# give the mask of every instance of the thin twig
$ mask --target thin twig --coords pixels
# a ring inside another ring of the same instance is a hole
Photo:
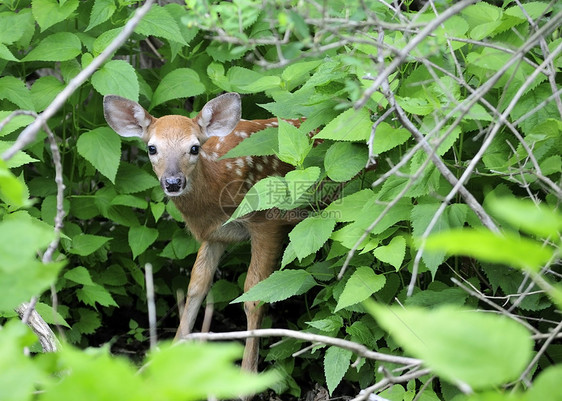
[[[257,330],[217,333],[191,333],[181,339],[184,340],[203,340],[216,341],[225,340],[244,339],[252,337],[288,337],[311,342],[317,342],[338,347],[349,350],[362,357],[379,361],[405,365],[412,365],[416,366],[421,365],[422,361],[415,358],[405,357],[390,355],[369,350],[368,348],[361,344],[346,340],[315,334],[285,329],[257,329]]]
[[[152,264],[146,262],[145,267],[145,274],[146,292],[148,312],[149,328],[150,349],[153,350],[156,348],[157,342],[156,317],[156,311],[154,291],[153,276]]]

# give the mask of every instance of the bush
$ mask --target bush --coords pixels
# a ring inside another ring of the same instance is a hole
[[[106,59],[98,58],[116,40],[141,3],[110,0],[19,0],[0,4],[0,152],[0,310],[4,327],[0,332],[0,347],[6,356],[0,364],[0,394],[8,399],[46,398],[82,397],[201,399],[207,394],[228,397],[269,388],[302,399],[318,383],[332,395],[357,395],[362,388],[388,399],[560,399],[554,378],[560,374],[560,241],[562,102],[560,95],[561,9],[559,4],[538,2],[405,2],[401,7],[377,1],[315,2],[235,0],[231,2],[197,1],[153,5],[125,42]],[[353,342],[325,342],[303,350],[303,342],[288,338],[263,351],[264,369],[278,372],[257,378],[231,369],[238,351],[228,346],[193,347],[188,344],[176,353],[163,345],[139,376],[130,362],[108,354],[135,354],[132,362],[141,363],[149,342],[144,265],[153,266],[159,337],[169,338],[177,323],[176,294],[184,289],[199,244],[185,231],[179,213],[164,197],[141,144],[137,139],[120,139],[104,122],[101,97],[111,93],[138,101],[154,115],[175,114],[194,116],[208,100],[227,90],[243,94],[243,118],[307,118],[298,130],[285,123],[233,150],[238,155],[274,155],[296,167],[289,176],[264,179],[253,188],[260,209],[306,207],[306,218],[292,229],[281,262],[282,269],[244,295],[241,284],[249,258],[247,244],[233,245],[221,264],[225,268],[213,286],[216,331],[244,328],[239,301],[256,299],[272,304],[265,326],[289,328],[304,335],[320,335]],[[64,344],[62,352],[29,358],[22,349],[40,350],[34,338],[16,320],[15,307],[37,295],[36,309],[48,323],[57,327]],[[181,376],[178,372],[198,373],[202,357],[212,367],[193,377]],[[276,199],[266,196],[272,183],[286,196]],[[100,66],[82,81],[79,72],[100,61]],[[312,147],[305,135],[313,130],[321,143]],[[326,205],[309,196],[321,187]],[[213,378],[230,384],[224,390]]]

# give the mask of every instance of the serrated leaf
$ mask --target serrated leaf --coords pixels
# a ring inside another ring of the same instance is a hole
[[[290,204],[287,186],[283,178],[275,176],[270,176],[258,181],[246,194],[243,200],[238,206],[227,222],[231,221],[255,211],[259,211],[269,209],[273,207],[277,207],[282,208],[288,204]]]
[[[35,307],[36,311],[42,316],[46,323],[55,325],[64,326],[68,328],[72,328],[70,326],[60,314],[51,306],[41,302],[38,302]]]
[[[278,141],[279,147],[278,158],[281,160],[294,166],[301,166],[304,159],[312,147],[312,144],[307,135],[299,131],[299,129],[292,125],[280,119],[278,129]]]
[[[128,62],[121,60],[111,60],[105,64],[91,76],[91,82],[94,88],[102,95],[107,95],[111,94],[121,96],[138,102],[139,92],[139,85],[137,76],[133,67]]]
[[[293,250],[298,258],[301,260],[307,256],[319,250],[330,237],[335,226],[336,221],[332,218],[327,218],[320,216],[311,216],[297,224],[289,234]]]
[[[324,127],[315,137],[317,139],[327,139],[341,141],[366,141],[370,135],[372,124],[369,111],[364,108],[357,111],[351,108],[345,111],[339,115]]]
[[[32,0],[31,5],[33,16],[43,32],[44,31],[51,26],[68,18],[79,5],[79,0],[66,0],[63,5],[56,0]]]
[[[343,325],[343,320],[341,316],[337,315],[334,315],[327,318],[323,319],[305,322],[308,325],[317,329],[321,331],[328,332],[333,332],[340,329]]]
[[[100,127],[93,130],[81,134],[77,142],[77,147],[78,153],[92,164],[96,169],[114,184],[120,161],[121,153],[121,141],[118,135],[115,134],[112,129],[105,127]]]
[[[72,246],[69,252],[75,254],[82,256],[86,256],[91,254],[103,246],[107,242],[111,239],[109,238],[95,235],[87,234],[80,234],[72,238]]]
[[[0,14],[0,43],[10,45],[16,42],[21,38],[25,31],[27,16],[19,13],[9,11],[5,11]],[[6,46],[2,46],[6,49]]]
[[[10,76],[0,77],[0,99],[8,100],[13,103],[17,105],[19,108],[27,110],[35,110],[34,105],[32,101],[30,92],[22,81],[14,77]]]
[[[406,242],[404,236],[397,236],[392,238],[388,245],[384,246],[379,246],[373,251],[373,255],[378,259],[393,266],[397,271],[399,270],[403,261],[405,256]]]
[[[187,45],[177,24],[174,18],[170,15],[166,9],[157,5],[153,5],[149,12],[144,16],[136,27],[135,32],[148,36],[154,36],[172,41],[177,42],[183,45]]]
[[[79,284],[86,285],[91,285],[95,283],[92,280],[89,272],[86,268],[82,266],[78,266],[68,271],[64,274],[64,278],[65,278]]]
[[[102,286],[97,284],[91,285],[85,285],[81,288],[76,291],[77,298],[84,303],[88,305],[93,306],[97,303],[103,306],[118,306],[109,292]]]
[[[329,394],[331,395],[343,378],[349,367],[352,355],[352,351],[334,346],[330,346],[326,351],[324,359],[324,370]]]
[[[343,291],[339,297],[335,312],[346,307],[356,304],[363,301],[368,298],[374,293],[383,288],[386,282],[386,279],[384,275],[375,274],[372,268],[366,266],[362,266],[357,268],[347,281]]]
[[[38,79],[34,82],[31,88],[31,92],[32,100],[35,105],[36,111],[40,112],[44,110],[65,87],[63,83],[53,76],[46,76]]]
[[[368,158],[368,151],[365,146],[348,142],[336,142],[330,147],[326,153],[324,161],[324,167],[329,178],[335,181],[340,182],[348,181],[360,172],[366,165]]]
[[[383,122],[378,125],[378,126],[375,132],[375,136],[373,141],[372,150],[373,154],[378,154],[383,153],[396,147],[406,142],[410,137],[410,132],[403,128],[394,128],[387,123]]]
[[[95,0],[91,13],[88,26],[84,31],[87,31],[100,24],[106,21],[113,15],[116,10],[115,0]]]
[[[301,295],[317,284],[313,277],[309,273],[304,270],[284,270],[280,271],[276,271],[266,279],[258,283],[247,292],[234,300],[231,303],[250,301],[275,302],[283,300],[296,295]]]
[[[2,43],[0,43],[0,59],[6,60],[9,61],[19,61],[8,48],[7,46]]]
[[[449,306],[428,310],[412,307],[390,307],[369,302],[366,305],[379,324],[391,334],[394,340],[410,354],[419,358],[438,375],[453,383],[464,382],[475,390],[495,387],[517,379],[530,360],[533,344],[530,335],[522,325],[504,316],[473,311],[457,307]]]
[[[499,234],[483,229],[457,229],[437,233],[429,236],[426,242],[426,248],[432,250],[440,250],[452,255],[465,255],[489,262],[505,264],[523,269],[529,269],[537,271],[553,256],[554,250],[549,246],[543,245],[542,243],[507,232]]]
[[[129,245],[133,253],[133,259],[144,252],[158,237],[158,230],[144,226],[134,226],[129,229],[128,237]]]
[[[117,190],[122,193],[135,193],[149,189],[159,185],[158,181],[152,174],[145,171],[136,166],[125,162],[121,162],[118,171],[115,183]]]
[[[26,164],[38,161],[37,159],[33,158],[23,151],[19,151],[11,158],[5,162],[6,167],[10,168],[14,168],[22,166]],[[12,141],[0,141],[0,154],[4,153],[7,150],[15,143]]]
[[[172,99],[183,98],[199,95],[205,91],[205,87],[202,83],[197,73],[193,70],[189,68],[179,68],[172,71],[163,77],[155,91],[150,105],[150,109],[160,104]]]
[[[245,156],[264,156],[273,155],[277,153],[279,147],[278,142],[277,128],[272,128],[270,127],[252,134],[247,138],[242,141],[235,147],[226,153],[221,159],[233,158]]]
[[[24,184],[9,170],[4,162],[0,159],[0,199],[10,205],[20,207],[24,205],[28,197]]]
[[[95,311],[90,309],[80,308],[79,311],[80,319],[73,324],[73,328],[77,330],[83,334],[93,334],[101,325],[101,321],[99,313]]]
[[[285,176],[285,181],[288,189],[291,196],[291,200],[293,203],[300,198],[309,191],[311,187],[315,184],[318,179],[320,175],[320,168],[316,166],[312,166],[302,170],[293,170],[288,172]]]
[[[72,59],[79,55],[81,51],[81,41],[77,36],[69,32],[60,32],[51,35],[45,38],[24,57],[21,61],[64,61]]]

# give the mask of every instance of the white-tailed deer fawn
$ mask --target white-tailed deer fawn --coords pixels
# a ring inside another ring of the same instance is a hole
[[[291,222],[266,218],[264,213],[255,213],[250,216],[224,224],[252,185],[262,178],[276,174],[283,175],[292,168],[273,156],[247,157],[220,160],[218,159],[248,136],[269,126],[277,126],[277,119],[247,121],[241,120],[241,104],[239,94],[227,93],[209,101],[195,118],[173,115],[156,118],[151,115],[137,103],[118,96],[107,95],[104,99],[104,111],[107,122],[119,135],[140,137],[146,144],[151,163],[165,194],[171,198],[181,213],[190,231],[201,244],[191,275],[186,302],[175,339],[180,339],[192,330],[199,309],[212,284],[212,280],[220,259],[228,243],[251,239],[251,258],[245,283],[245,291],[270,275],[274,269],[282,249],[283,240],[289,229]],[[259,338],[250,338],[246,342],[242,365],[245,370],[256,371],[259,351]],[[258,302],[245,302],[248,330],[259,328],[263,315],[263,309]]]

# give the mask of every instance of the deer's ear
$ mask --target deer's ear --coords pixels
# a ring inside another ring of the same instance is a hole
[[[139,137],[145,141],[148,141],[148,128],[155,119],[141,106],[137,103],[128,99],[114,95],[106,95],[103,102],[105,119],[111,128],[115,130],[118,134],[124,137]]]
[[[217,136],[222,137],[231,133],[241,119],[241,101],[238,93],[227,93],[217,97],[206,104],[195,119],[200,127],[205,139],[212,136]]]

